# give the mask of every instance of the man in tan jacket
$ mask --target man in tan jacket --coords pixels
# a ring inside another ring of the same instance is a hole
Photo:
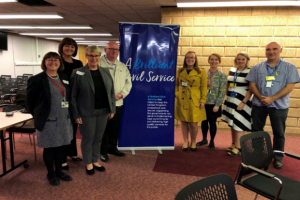
[[[101,155],[100,159],[106,163],[109,159],[107,153],[117,156],[125,156],[126,154],[122,152],[117,149],[118,137],[120,128],[121,118],[122,112],[123,100],[129,93],[131,89],[132,85],[130,73],[128,69],[125,64],[121,62],[117,59],[119,55],[119,45],[115,42],[108,42],[104,50],[106,55],[102,56],[100,60],[100,67],[108,68],[114,81],[114,86],[116,102],[116,113],[113,118],[108,121],[105,132],[103,136],[101,148]]]

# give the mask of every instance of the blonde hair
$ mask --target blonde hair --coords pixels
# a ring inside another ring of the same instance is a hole
[[[250,59],[249,55],[245,52],[240,52],[242,53],[238,53],[235,58],[234,61],[234,66],[236,67],[237,66],[237,62],[235,61],[237,61],[237,57],[240,55],[244,56],[247,60],[246,67],[248,68],[249,67],[248,64],[250,60]]]

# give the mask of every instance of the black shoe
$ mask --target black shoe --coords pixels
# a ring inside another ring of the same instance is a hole
[[[96,171],[101,171],[102,172],[106,170],[104,166],[99,167],[94,165],[93,164],[94,169],[98,170]]]
[[[209,143],[208,142],[207,140],[203,140],[199,142],[195,145],[197,146],[201,146]]]
[[[106,162],[110,159],[109,158],[107,154],[103,155],[101,155],[100,158],[101,161]]]
[[[94,168],[90,170],[89,171],[86,167],[86,173],[89,175],[93,175],[95,173]]]
[[[188,146],[187,148],[182,147],[182,151],[187,151],[188,150]]]
[[[211,150],[215,149],[215,147],[214,143],[210,143],[208,146],[209,149]]]
[[[62,166],[61,169],[64,170],[69,170],[69,166],[67,164],[66,166]]]
[[[61,180],[66,181],[71,181],[72,179],[73,178],[69,175],[65,173],[63,175],[59,176],[58,176]]]
[[[274,164],[274,168],[279,169],[281,169],[283,166],[283,164],[281,160],[278,160],[274,159],[274,163],[272,164]]]
[[[47,174],[47,178],[50,184],[50,185],[55,186],[61,185],[60,184],[60,182],[58,178],[56,177],[50,178]]]
[[[108,154],[110,154],[121,157],[125,156],[126,154],[122,152],[117,149],[113,150],[108,150]]]
[[[72,156],[68,156],[74,161],[82,161],[82,159],[78,157],[74,158]]]
[[[192,148],[191,146],[190,150],[194,152],[197,150],[197,146],[196,148]]]

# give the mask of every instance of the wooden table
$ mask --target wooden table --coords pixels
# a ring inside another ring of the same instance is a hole
[[[5,117],[6,113],[4,112],[0,112],[0,134],[1,146],[2,158],[3,172],[0,176],[1,177],[21,166],[24,165],[24,168],[26,168],[30,165],[27,164],[27,159],[22,162],[16,165],[14,163],[14,155],[13,148],[12,135],[12,131],[9,131],[9,137],[5,138],[4,130],[14,126],[15,125],[19,123],[25,122],[33,118],[31,114],[14,113],[14,115],[10,117]],[[11,168],[7,170],[6,167],[6,154],[5,141],[9,139],[10,148],[11,164]]]

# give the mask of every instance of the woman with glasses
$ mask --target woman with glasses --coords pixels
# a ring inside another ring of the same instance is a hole
[[[116,109],[115,106],[115,98],[113,82],[109,70],[101,67],[98,65],[100,60],[101,51],[98,46],[93,45],[86,48],[85,54],[88,62],[84,67],[74,70],[71,76],[71,107],[72,115],[79,126],[80,132],[82,136],[81,148],[82,152],[83,160],[86,166],[86,173],[89,175],[93,175],[95,169],[99,171],[105,171],[105,169],[98,161],[100,154],[100,149],[102,137],[106,126],[107,120],[113,117]]]
[[[64,66],[64,70],[61,72],[68,76],[68,79],[70,79],[72,71],[83,66],[82,62],[73,58],[77,55],[78,47],[76,42],[72,38],[66,37],[60,43],[58,49],[59,54],[60,54],[63,61]],[[74,161],[82,161],[82,159],[78,157],[76,141],[76,136],[78,125],[75,121],[76,120],[72,119],[73,133],[73,140],[72,138],[71,144],[66,147],[65,154],[63,162],[62,167],[63,170],[67,170],[70,168],[67,164],[67,156],[68,156]]]
[[[191,151],[196,151],[196,139],[198,131],[198,122],[206,120],[205,108],[204,107],[206,101],[207,95],[207,81],[206,72],[198,67],[197,57],[195,51],[189,51],[185,56],[183,67],[179,69],[177,73],[176,84],[176,92],[175,115],[175,119],[181,121],[181,126],[183,138],[184,142],[182,148],[183,151],[187,151],[189,147],[189,133],[191,138],[191,145],[190,147]]]
[[[217,130],[216,122],[218,117],[221,117],[221,106],[223,102],[225,96],[227,80],[226,81],[227,77],[222,71],[218,70],[218,67],[221,62],[221,58],[219,54],[213,54],[210,55],[208,59],[208,63],[210,67],[207,71],[207,98],[205,106],[207,120],[202,121],[201,125],[203,140],[197,143],[197,146],[201,146],[207,144],[208,144],[207,135],[208,129],[210,133],[210,142],[208,146],[209,149],[214,149],[215,147],[214,140]]]
[[[70,94],[69,89],[69,78],[64,74],[60,72],[64,70],[63,60],[56,52],[49,52],[43,58],[41,66],[43,72],[29,78],[27,88],[26,104],[34,119],[34,125],[36,129],[37,139],[37,143],[39,147],[44,148],[43,155],[43,159],[48,171],[47,177],[51,185],[56,186],[60,184],[60,179],[66,181],[70,181],[72,180],[71,176],[62,172],[62,164],[64,156],[64,150],[66,145],[69,145],[73,137],[73,133],[71,120],[69,112],[69,98]],[[55,171],[53,166],[55,163]]]
[[[250,71],[250,68],[248,67],[248,63],[250,59],[247,53],[242,52],[242,53],[237,54],[234,61],[235,67],[232,67],[229,73],[228,79],[227,92],[227,96],[224,104],[222,116],[222,120],[227,123],[230,128],[231,126],[232,145],[227,148],[228,156],[234,157],[235,156],[241,155],[241,148],[239,140],[244,133],[244,131],[251,131],[251,110],[252,104],[250,100],[252,95],[251,91],[249,89],[249,83],[246,79],[246,77]]]

